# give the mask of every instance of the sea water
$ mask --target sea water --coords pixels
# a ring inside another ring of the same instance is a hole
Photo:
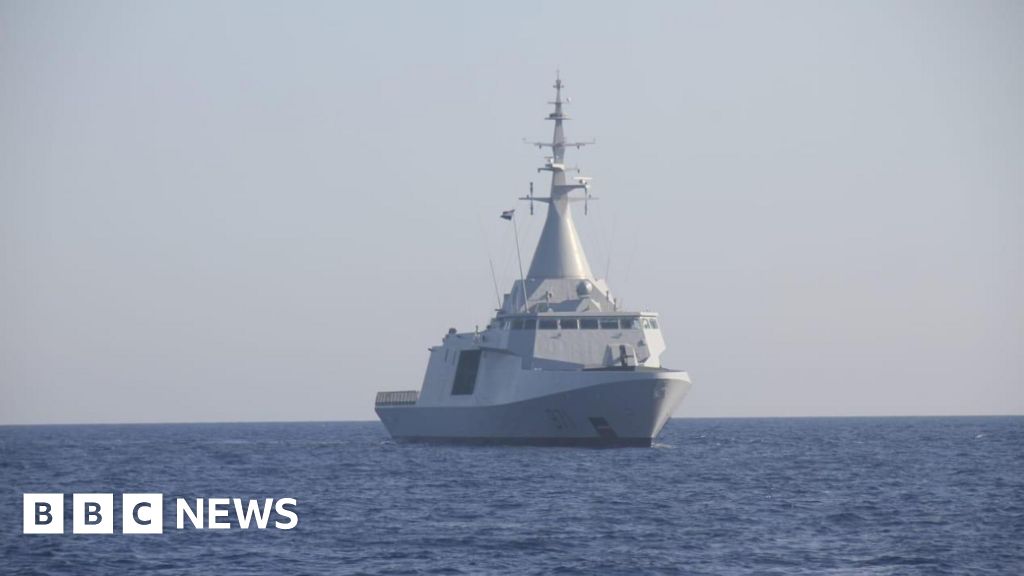
[[[25,574],[641,574],[1024,574],[1024,417],[959,417],[949,418],[675,419],[668,423],[654,448],[601,449],[409,445],[393,443],[379,423],[204,424],[0,427],[0,573]],[[163,493],[165,526],[163,535],[121,535],[119,509],[113,535],[71,534],[71,493],[120,493]],[[295,529],[176,529],[176,498],[296,498],[299,523]],[[59,492],[67,495],[64,535],[22,535],[22,493]]]

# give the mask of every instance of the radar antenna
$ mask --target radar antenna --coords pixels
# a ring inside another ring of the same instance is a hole
[[[531,182],[529,195],[519,199],[530,202],[530,210],[533,215],[534,201],[548,204],[547,216],[527,278],[581,278],[590,279],[592,275],[572,220],[570,206],[573,202],[584,202],[584,214],[589,214],[589,200],[597,200],[590,193],[590,178],[581,175],[568,179],[565,173],[573,169],[578,175],[579,168],[566,167],[565,152],[567,147],[581,148],[596,141],[566,142],[563,123],[570,118],[564,113],[564,105],[568,103],[568,99],[563,99],[562,92],[564,85],[560,77],[560,73],[556,73],[556,80],[553,86],[556,91],[555,99],[549,103],[555,107],[545,118],[555,123],[551,142],[526,142],[537,147],[550,149],[550,154],[537,172],[547,171],[552,173],[549,196],[535,196]],[[577,189],[583,192],[581,197],[572,195]]]

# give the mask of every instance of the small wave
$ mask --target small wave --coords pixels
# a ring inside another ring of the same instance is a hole
[[[930,558],[916,557],[907,557],[892,555],[884,555],[865,560],[859,563],[862,566],[912,566],[930,564],[936,564],[935,560]]]
[[[851,512],[843,512],[826,516],[825,520],[831,522],[842,524],[861,522],[865,520],[862,516]]]

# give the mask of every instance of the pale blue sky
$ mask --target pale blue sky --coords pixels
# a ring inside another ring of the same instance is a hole
[[[595,178],[591,216],[576,217],[592,266],[628,304],[660,311],[669,347],[664,362],[690,371],[695,384],[678,417],[1024,413],[1024,3],[1018,2],[366,2],[0,2],[0,423],[371,419],[375,390],[419,388],[429,347],[449,328],[486,324],[494,299],[487,258],[494,257],[503,291],[516,275],[510,227],[497,217],[536,181],[541,154],[521,141],[551,136],[545,116],[555,68],[560,67],[573,99],[569,137],[598,139],[597,146],[569,156]],[[531,254],[542,217],[523,217],[524,256]]]

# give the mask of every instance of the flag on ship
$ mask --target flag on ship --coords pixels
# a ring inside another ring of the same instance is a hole
[[[510,220],[513,218],[514,214],[514,209],[510,210],[507,210],[502,212],[501,217],[503,219]]]

